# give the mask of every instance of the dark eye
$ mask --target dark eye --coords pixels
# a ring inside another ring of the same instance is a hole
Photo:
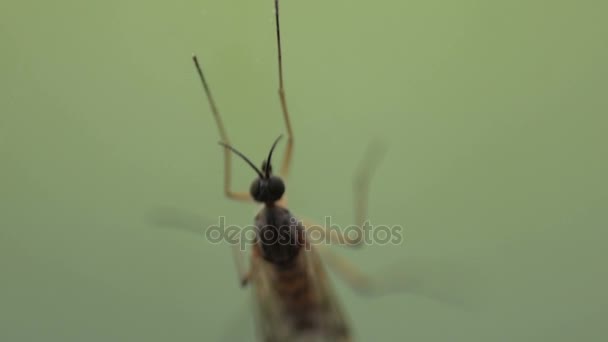
[[[255,201],[264,203],[269,202],[274,202],[279,200],[283,195],[285,191],[285,186],[283,182],[279,177],[272,176],[269,178],[258,178],[253,181],[250,188],[250,193]]]
[[[254,200],[260,202],[264,202],[263,195],[261,180],[257,177],[252,183],[250,187],[250,193]]]
[[[273,176],[271,176],[268,180],[268,186],[269,200],[272,201],[278,201],[283,195],[285,191],[285,186],[281,178]]]

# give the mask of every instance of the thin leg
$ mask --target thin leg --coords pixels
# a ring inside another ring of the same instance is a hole
[[[358,292],[368,294],[374,291],[375,287],[371,278],[365,274],[356,266],[347,259],[338,255],[325,246],[321,245],[316,247],[325,263],[353,289]]]
[[[383,157],[386,151],[385,146],[376,141],[370,144],[367,149],[365,156],[358,167],[353,180],[353,190],[354,208],[355,222],[358,227],[363,230],[368,226],[366,221],[368,209],[369,191],[369,187],[373,173]],[[356,243],[360,244],[361,240]],[[364,234],[360,234],[361,238]]]
[[[303,224],[306,230],[317,229],[323,232],[325,238],[329,235],[329,242],[332,244],[345,245],[351,247],[360,247],[365,241],[364,237],[367,233],[366,229],[369,229],[368,221],[366,220],[367,214],[369,191],[369,186],[373,172],[378,164],[385,151],[384,147],[377,143],[370,145],[364,158],[358,168],[353,181],[354,205],[355,226],[357,229],[357,233],[355,237],[348,236],[341,231],[332,227],[327,227],[323,225],[317,224],[310,220],[301,218]]]
[[[243,254],[245,254],[241,250],[239,245],[233,245],[232,248],[233,256],[235,263],[235,265],[239,279],[240,284],[243,288],[249,283],[250,277],[250,271],[248,271],[243,260]]]
[[[193,60],[205,92],[220,135],[221,141],[225,144],[230,144],[230,142],[222,121],[220,114],[205,78],[201,67],[195,54],[192,56]],[[229,150],[224,148],[224,190],[226,197],[233,200],[250,202],[253,201],[249,193],[247,192],[234,192],[231,188],[232,173],[231,160],[232,156]]]
[[[277,39],[278,61],[279,85],[279,94],[283,116],[287,132],[287,145],[285,150],[283,162],[280,170],[280,174],[284,181],[287,181],[289,174],[293,153],[294,137],[292,128],[285,94],[283,73],[282,54],[280,30],[279,9],[279,0],[275,0],[275,11],[276,33]]]

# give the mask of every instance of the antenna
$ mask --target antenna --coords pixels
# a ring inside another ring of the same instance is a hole
[[[220,145],[228,149],[239,156],[251,166],[256,172],[259,176],[260,178],[264,178],[264,177],[261,171],[243,154],[231,146],[227,144],[222,142],[218,142]]]
[[[269,178],[270,176],[270,171],[272,154],[277,144],[282,137],[282,135],[279,135],[277,139],[274,142],[269,152],[268,158],[267,159],[265,171],[266,171],[266,178]]]

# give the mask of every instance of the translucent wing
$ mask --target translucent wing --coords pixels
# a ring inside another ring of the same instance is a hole
[[[251,271],[255,308],[257,332],[260,341],[348,341],[350,336],[348,326],[344,315],[332,291],[322,263],[316,250],[311,246],[302,249],[294,267],[287,269],[282,269],[264,260],[255,247],[252,256],[252,266]]]

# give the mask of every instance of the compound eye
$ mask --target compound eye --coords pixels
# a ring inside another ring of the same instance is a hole
[[[264,201],[263,196],[263,191],[261,181],[258,177],[252,183],[250,187],[250,193],[254,200],[259,202],[263,202]]]
[[[281,178],[275,176],[271,176],[268,180],[268,186],[269,200],[272,201],[278,201],[283,195],[285,191],[285,187],[284,183]]]

